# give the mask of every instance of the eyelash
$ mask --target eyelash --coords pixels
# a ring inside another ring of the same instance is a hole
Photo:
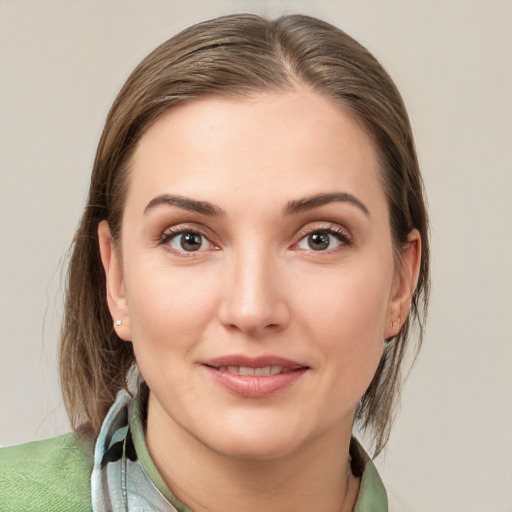
[[[300,242],[304,241],[309,236],[319,233],[330,235],[337,239],[340,244],[336,247],[332,249],[321,250],[305,249],[312,253],[325,254],[332,254],[350,247],[353,245],[353,241],[351,233],[347,229],[335,224],[328,223],[323,225],[317,225],[313,227],[308,227],[298,232],[296,237],[300,240],[294,244],[292,248],[296,248]]]
[[[210,240],[211,236],[207,235],[204,231],[198,228],[197,226],[191,227],[181,225],[179,226],[172,226],[165,231],[159,240],[159,244],[164,246],[175,255],[185,257],[194,257],[196,252],[203,252],[201,251],[180,251],[171,247],[169,242],[180,235],[187,234],[199,235],[211,246],[216,250],[219,247]]]
[[[331,254],[350,247],[353,245],[352,237],[349,231],[336,224],[330,224],[319,225],[303,229],[296,234],[297,241],[292,246],[292,250],[301,250],[297,246],[309,236],[316,234],[325,234],[335,237],[340,244],[336,247],[332,249],[328,248],[325,250],[303,249],[312,253],[325,254]],[[211,237],[196,226],[190,227],[181,225],[179,226],[173,226],[167,229],[162,235],[159,240],[159,245],[166,246],[166,249],[176,255],[184,257],[194,257],[196,252],[204,252],[200,250],[194,251],[176,250],[170,246],[169,242],[180,235],[187,234],[199,235],[215,250],[220,249],[217,245],[211,241]]]

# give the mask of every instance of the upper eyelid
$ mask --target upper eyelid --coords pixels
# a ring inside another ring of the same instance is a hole
[[[347,228],[337,223],[327,221],[325,222],[320,221],[316,223],[309,223],[305,226],[300,229],[296,232],[295,237],[300,237],[300,239],[309,234],[313,233],[317,231],[330,231],[336,234],[344,234],[347,238],[352,239],[352,235],[351,231]]]
[[[188,232],[200,234],[210,240],[213,236],[210,230],[204,226],[200,224],[190,223],[181,224],[170,226],[164,229],[161,236],[162,239],[167,238]]]

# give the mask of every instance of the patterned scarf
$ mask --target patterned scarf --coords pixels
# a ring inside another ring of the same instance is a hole
[[[94,512],[119,512],[152,511],[179,512],[160,492],[146,473],[137,455],[130,430],[130,420],[134,403],[133,398],[125,391],[121,389],[103,424],[95,446],[94,465],[91,480],[92,503]]]

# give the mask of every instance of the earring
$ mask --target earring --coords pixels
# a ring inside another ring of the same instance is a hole
[[[116,320],[115,322],[115,326],[119,326],[122,325],[122,321],[120,320]]]
[[[400,315],[399,315],[396,321],[397,322],[393,321],[391,323],[391,328],[394,328],[395,323],[399,324],[399,326],[401,322],[401,318]]]

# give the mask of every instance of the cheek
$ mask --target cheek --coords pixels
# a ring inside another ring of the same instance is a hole
[[[325,334],[330,334],[329,339],[339,334],[338,338],[359,344],[377,340],[381,344],[384,339],[384,330],[389,303],[392,279],[392,272],[375,272],[341,272],[337,276],[335,272],[323,279],[313,275],[308,279],[310,283],[303,283],[306,293],[302,293],[301,307],[305,316],[310,323],[317,325],[320,331],[325,330]]]
[[[132,332],[132,339],[136,353],[150,348],[159,351],[187,352],[196,343],[215,309],[215,297],[212,291],[216,289],[211,277],[192,271],[174,271],[169,265],[138,265],[134,261],[135,265],[126,265],[126,294]]]
[[[165,401],[179,403],[182,396],[186,396],[190,405],[201,401],[197,389],[187,373],[188,362],[193,363],[195,350],[200,344],[214,309],[215,298],[207,290],[215,290],[213,284],[191,272],[174,272],[166,266],[154,267],[138,265],[136,272],[131,273],[126,288],[134,354],[140,371],[150,389]]]
[[[333,278],[322,287],[307,286],[309,293],[303,295],[302,310],[302,323],[309,331],[309,337],[314,340],[321,356],[321,368],[329,375],[325,392],[330,399],[337,400],[344,396],[355,404],[366,390],[372,379],[382,355],[392,276],[391,272],[375,272],[369,273],[362,272]]]

